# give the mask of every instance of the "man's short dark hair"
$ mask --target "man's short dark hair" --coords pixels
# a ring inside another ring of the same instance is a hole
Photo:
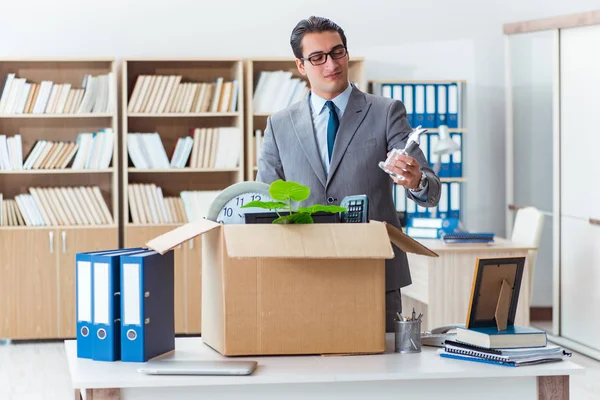
[[[332,21],[326,18],[314,16],[302,20],[296,25],[291,34],[290,43],[294,54],[296,58],[303,58],[302,39],[306,33],[319,33],[329,31],[336,31],[340,36],[344,47],[347,47],[346,37],[342,28]]]

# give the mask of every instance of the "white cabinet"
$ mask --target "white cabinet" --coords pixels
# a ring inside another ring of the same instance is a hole
[[[600,219],[600,129],[597,122],[600,112],[600,52],[596,50],[600,41],[600,25],[560,30],[561,51],[560,56],[560,192],[561,196],[560,211],[560,241],[561,313],[560,328],[561,336],[600,351],[598,336],[600,327],[600,226],[591,223],[590,219]]]
[[[592,348],[599,349],[598,336],[600,329],[600,226],[591,224],[586,220],[562,216],[561,221],[561,336],[583,344]]]
[[[561,48],[560,63],[560,82],[561,160],[560,164],[561,176],[561,215],[583,218],[600,218],[600,126],[598,122],[600,115],[600,52],[598,48],[600,41],[600,25],[567,29],[561,30],[560,37]]]
[[[542,237],[537,259],[532,304],[542,306],[551,298],[553,317],[552,335],[560,337],[566,347],[570,344],[587,355],[598,357],[600,349],[600,200],[600,53],[600,13],[586,12],[581,14],[512,23],[504,26],[506,50],[506,93],[507,205],[526,206],[535,206],[546,214]],[[509,210],[507,214],[507,231],[510,235],[514,213]]]

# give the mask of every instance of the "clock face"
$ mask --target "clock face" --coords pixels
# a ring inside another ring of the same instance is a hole
[[[220,223],[227,224],[245,224],[245,219],[244,215],[249,212],[266,212],[267,210],[260,208],[242,208],[242,206],[254,201],[272,201],[269,192],[269,186],[265,183],[253,181],[247,181],[234,184],[223,190],[214,200],[209,208],[207,215],[207,219]]]
[[[239,194],[228,201],[219,212],[216,222],[227,224],[244,224],[245,222],[244,214],[250,212],[268,212],[268,210],[256,207],[246,208],[242,208],[243,205],[253,201],[273,201],[266,193],[252,192],[248,192]]]

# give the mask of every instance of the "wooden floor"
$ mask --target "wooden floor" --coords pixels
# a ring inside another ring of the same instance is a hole
[[[55,341],[51,342],[14,343],[6,345],[0,345],[0,399],[5,400],[56,400],[72,400],[73,396],[63,342]],[[571,359],[587,369],[584,375],[572,377],[570,388],[571,392],[571,400],[590,400],[599,398],[600,388],[600,362],[575,353]]]

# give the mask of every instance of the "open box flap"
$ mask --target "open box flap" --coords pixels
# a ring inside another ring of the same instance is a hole
[[[331,259],[335,258],[358,259],[390,259],[395,256],[385,227],[380,221],[362,224],[292,224],[288,225],[276,224],[224,225],[224,234],[228,257],[239,258],[290,258]]]
[[[439,257],[439,255],[433,251],[429,249],[411,237],[405,234],[400,230],[392,225],[384,222],[385,227],[387,228],[387,232],[389,236],[389,240],[392,242],[402,250],[407,253],[411,253],[423,255],[431,257]]]
[[[201,220],[194,221],[174,229],[148,241],[146,244],[147,247],[163,254],[182,243],[195,237],[222,226],[221,224],[205,219],[199,219]]]

